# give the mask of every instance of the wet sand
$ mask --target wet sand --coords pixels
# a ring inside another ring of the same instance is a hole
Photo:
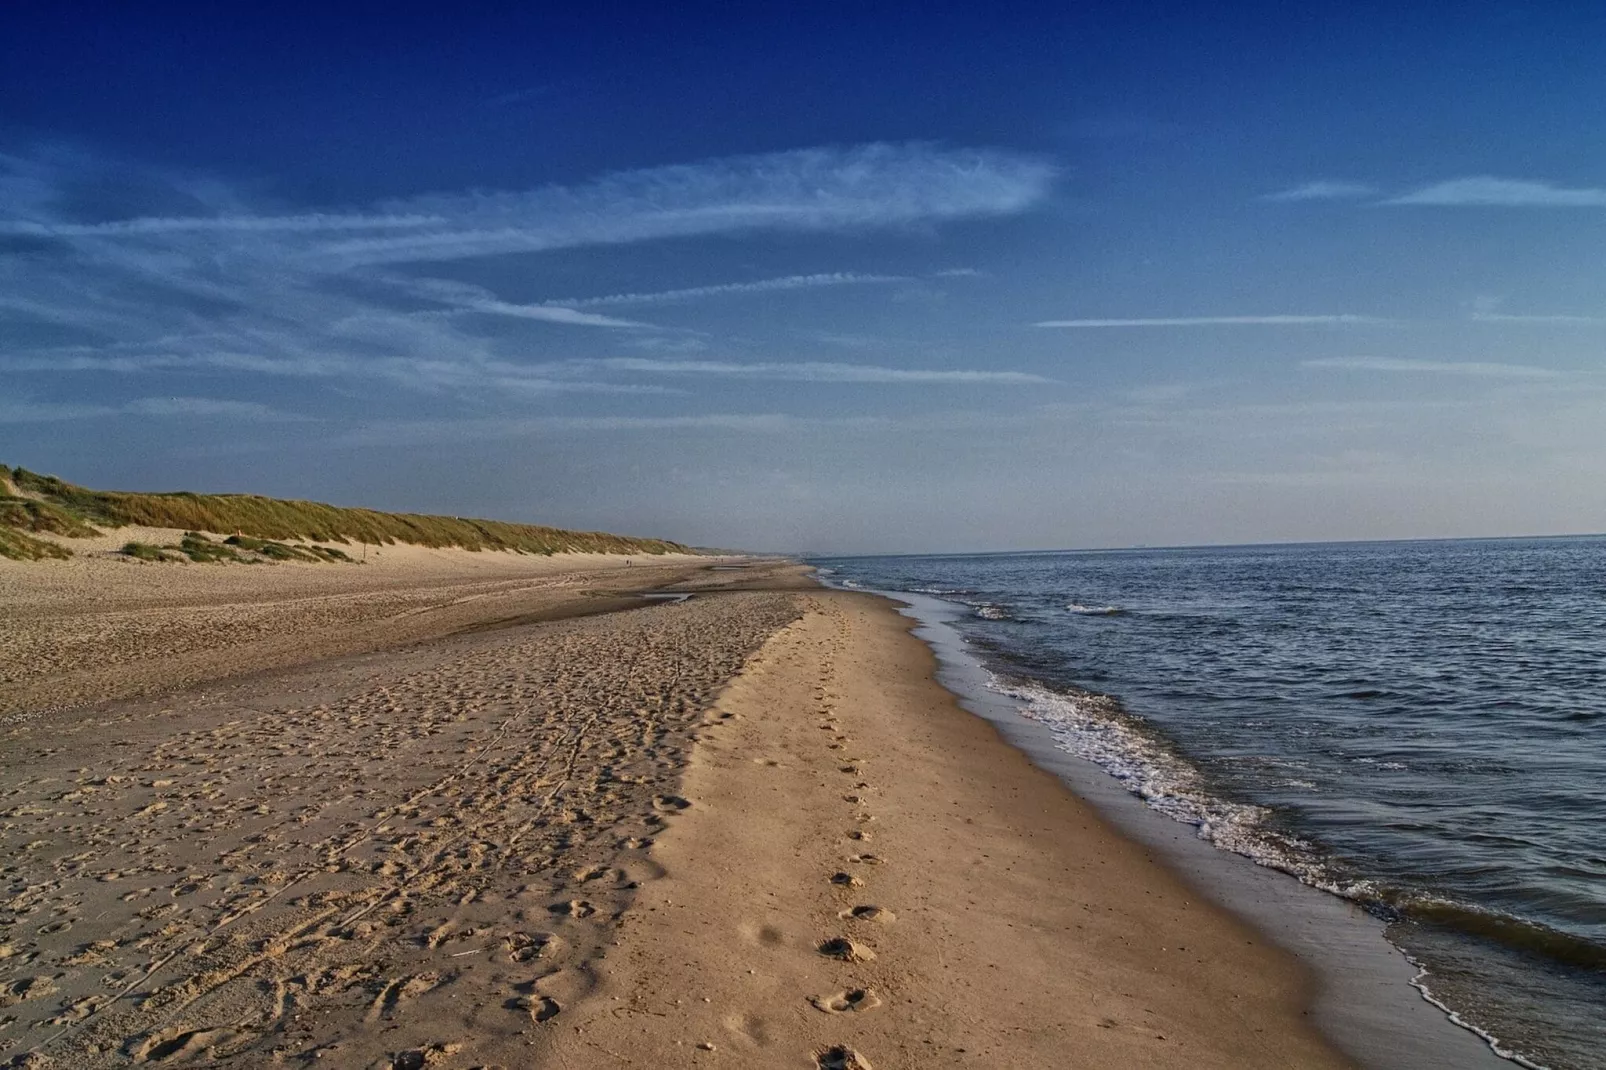
[[[180,661],[193,675],[160,679],[139,659],[93,670],[65,657],[24,683],[42,695],[52,682],[90,671],[109,697],[133,679],[149,696],[49,709],[32,704],[0,725],[0,1055],[54,1066],[185,1065],[395,1067],[1346,1066],[1306,1024],[1307,977],[1252,930],[1206,903],[938,687],[931,654],[885,601],[810,587],[795,567],[712,572],[665,563],[679,575],[560,574],[461,581],[568,584],[423,598],[424,613],[374,611],[360,651],[309,661],[323,640],[282,651],[279,667],[251,669],[232,645],[233,672],[207,682],[205,660]],[[704,592],[691,599],[558,620],[664,581]],[[43,599],[29,610],[68,640],[77,633]],[[233,593],[228,612],[249,621],[253,599]]]

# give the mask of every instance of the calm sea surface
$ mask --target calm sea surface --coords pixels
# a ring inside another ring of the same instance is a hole
[[[1606,1068],[1606,537],[950,556],[817,559],[838,584],[935,595],[973,607],[961,629],[1007,691],[1068,750],[1102,766],[1155,808],[1194,825],[1213,842],[1360,903],[1391,922],[1388,936],[1422,966],[1424,990],[1509,1053],[1552,1068]]]

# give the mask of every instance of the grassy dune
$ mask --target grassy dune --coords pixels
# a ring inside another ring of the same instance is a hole
[[[70,538],[97,535],[99,530],[139,525],[237,536],[234,545],[268,557],[337,560],[344,556],[326,547],[286,547],[289,542],[405,544],[543,554],[570,552],[645,554],[686,552],[686,547],[672,542],[488,520],[379,511],[244,494],[144,493],[93,490],[25,470],[0,465],[0,557],[29,558],[66,555],[59,546],[28,533],[50,533]],[[202,556],[186,552],[193,559],[229,560],[228,554],[208,552],[196,539],[187,539]]]

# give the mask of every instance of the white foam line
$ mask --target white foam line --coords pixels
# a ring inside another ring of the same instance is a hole
[[[1326,876],[1313,864],[1280,849],[1264,835],[1252,836],[1267,811],[1260,807],[1229,802],[1209,794],[1198,785],[1198,775],[1183,759],[1171,756],[1111,717],[1100,717],[1089,708],[1095,695],[1079,704],[1074,697],[1037,684],[1012,684],[977,661],[989,689],[1014,701],[1021,716],[1045,726],[1060,749],[1101,769],[1151,808],[1181,823],[1195,825],[1200,838],[1223,850],[1246,857],[1257,864],[1286,873],[1301,882],[1343,899],[1362,902],[1377,899],[1373,882],[1359,881],[1343,887]],[[1552,1070],[1502,1046],[1497,1037],[1464,1019],[1430,992],[1424,979],[1430,972],[1418,960],[1391,943],[1418,972],[1409,982],[1424,1000],[1442,1012],[1451,1023],[1480,1037],[1495,1055],[1530,1070]],[[816,575],[828,586],[897,598],[900,592],[866,588],[852,580],[837,581],[832,570],[816,567]],[[950,603],[970,610],[975,608],[949,599]],[[1296,849],[1305,845],[1293,840]]]
[[[1402,950],[1401,953],[1418,972],[1409,981],[1425,1001],[1442,1011],[1452,1023],[1480,1037],[1497,1056],[1532,1070],[1552,1070],[1547,1065],[1534,1062],[1519,1054],[1502,1047],[1498,1039],[1494,1035],[1461,1017],[1458,1013],[1431,993],[1423,979],[1429,975],[1429,969],[1412,956]]]

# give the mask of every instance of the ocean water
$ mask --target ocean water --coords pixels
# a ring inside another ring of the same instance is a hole
[[[1388,922],[1387,936],[1420,966],[1423,992],[1520,1062],[1563,1070],[1606,1069],[1606,537],[817,559],[833,583],[932,595],[971,607],[960,629],[992,673],[992,684],[1052,732],[1059,746],[1102,767],[1152,807],[1196,827],[1200,837],[1363,905]]]

